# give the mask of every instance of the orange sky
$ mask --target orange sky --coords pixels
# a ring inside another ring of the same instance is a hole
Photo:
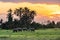
[[[38,16],[35,17],[38,22],[41,19],[41,21],[43,20],[42,18],[44,18],[44,17],[47,18],[48,20],[51,20],[52,19],[53,20],[54,17],[54,20],[60,20],[59,18],[60,18],[60,6],[58,4],[40,4],[40,3],[29,3],[29,2],[12,3],[12,2],[0,2],[0,14],[4,14],[7,13],[8,10],[9,9],[11,8],[13,11],[15,8],[19,8],[19,7],[28,7],[29,9],[31,9],[31,10],[35,10]],[[41,18],[41,17],[43,17]],[[57,18],[58,17],[58,19]],[[40,18],[40,19],[39,18]],[[46,19],[45,20],[46,20]]]

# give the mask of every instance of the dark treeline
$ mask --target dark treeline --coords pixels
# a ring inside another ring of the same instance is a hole
[[[52,28],[60,28],[60,22],[57,22],[56,25],[54,21],[50,22],[49,20],[47,25],[45,25],[37,23],[34,21],[34,17],[36,16],[36,12],[27,8],[28,7],[23,7],[25,8],[19,8],[15,10],[14,9],[14,14],[13,12],[10,8],[8,11],[8,14],[7,15],[8,21],[4,23],[3,22],[2,18],[0,21],[0,28],[3,29],[7,29],[8,31],[8,29],[21,28],[30,28],[39,29]],[[13,21],[13,15],[15,15],[19,17],[19,20],[15,19]],[[13,13],[13,14],[12,15],[12,13]]]

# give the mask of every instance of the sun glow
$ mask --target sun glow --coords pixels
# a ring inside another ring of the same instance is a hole
[[[52,14],[60,14],[60,11],[55,11],[57,12],[52,12]]]
[[[0,2],[0,14],[3,13],[7,13],[8,9],[12,8],[10,9],[15,10],[15,8],[26,7],[27,7],[32,10],[35,10],[36,12],[39,16],[39,18],[42,14],[43,15],[47,18],[52,18],[54,17],[50,15],[60,14],[60,6],[59,5],[51,4],[45,4],[35,3],[23,2],[24,3],[20,2],[22,3],[17,3],[5,2]]]

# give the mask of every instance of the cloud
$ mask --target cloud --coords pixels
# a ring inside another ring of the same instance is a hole
[[[60,11],[60,6],[59,5],[55,5],[51,4],[52,5],[48,4],[39,4],[41,3],[35,4],[37,3],[33,4],[28,2],[17,3],[13,3],[7,2],[9,3],[1,2],[0,3],[1,7],[0,5],[0,13],[5,13],[6,13],[9,8],[10,10],[10,8],[14,10],[16,8],[22,7],[26,7],[31,8],[29,9],[34,10],[38,13],[45,14],[43,15],[48,15],[52,13],[56,13],[57,12],[58,14]],[[2,5],[1,6],[1,4],[2,4]],[[7,5],[8,5],[8,6],[7,7]],[[29,6],[27,6],[27,5],[28,5]],[[4,11],[5,12],[3,12],[3,11]],[[58,12],[58,11],[59,11],[59,12]]]
[[[56,4],[60,4],[60,0],[0,0],[0,1],[5,2],[26,2],[37,3],[48,3],[51,4],[49,3]]]
[[[16,8],[24,7],[28,7],[29,9],[34,10],[35,10],[38,15],[35,19],[37,22],[41,22],[45,21],[49,19],[52,20],[53,18],[54,17],[54,21],[56,18],[56,20],[60,20],[60,19],[57,18],[57,16],[49,16],[51,15],[58,14],[60,13],[60,6],[59,5],[51,4],[42,4],[38,3],[36,4],[35,2],[35,4],[27,2],[15,3],[7,2],[9,3],[5,2],[0,2],[0,6],[1,4],[0,9],[0,18],[5,18],[3,19],[6,20],[4,15],[5,15],[6,12],[7,14],[8,9],[12,8],[10,9],[14,10]],[[1,16],[1,14],[3,14],[2,17]],[[27,5],[28,5],[29,6],[27,6]],[[52,14],[52,13],[53,13],[54,14]],[[59,15],[59,16],[60,16],[60,15]]]

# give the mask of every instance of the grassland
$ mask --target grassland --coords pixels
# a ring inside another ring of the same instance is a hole
[[[0,40],[60,40],[60,29],[56,28],[52,29],[45,29],[35,30],[35,32],[25,31],[21,32],[17,32],[13,33],[12,30],[0,30]]]

